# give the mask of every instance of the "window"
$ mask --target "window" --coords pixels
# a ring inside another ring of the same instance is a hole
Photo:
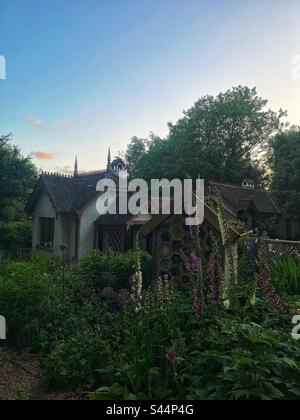
[[[103,250],[108,253],[119,254],[119,253],[123,253],[125,250],[125,230],[124,226],[106,226],[104,227],[103,238]]]
[[[41,247],[49,249],[53,249],[54,237],[54,219],[48,218],[40,218],[40,245]]]

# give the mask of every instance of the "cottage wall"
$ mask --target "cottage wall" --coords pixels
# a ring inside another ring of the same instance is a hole
[[[99,214],[96,207],[96,199],[94,199],[84,210],[82,214],[80,219],[79,240],[79,259],[87,255],[94,250],[96,245],[95,238],[95,221],[99,218]]]
[[[74,215],[65,214],[60,217],[61,219],[61,245],[65,245],[66,248],[64,252],[65,261],[71,261],[76,259],[76,216]]]
[[[53,250],[49,250],[45,251],[49,256],[53,256],[60,257],[61,235],[62,230],[61,227],[61,216],[57,215],[54,207],[49,197],[45,191],[44,191],[38,199],[34,209],[33,216],[33,229],[32,250],[34,254],[39,251],[38,247],[40,243],[40,218],[53,218],[55,222],[54,227],[54,243]]]
[[[47,193],[43,192],[38,199],[33,212],[33,218],[32,253],[41,252],[45,253],[50,257],[62,259],[63,257],[66,262],[75,260],[76,256],[76,216],[65,214],[57,214],[55,209]],[[39,249],[40,241],[40,218],[50,218],[54,219],[54,237],[53,250]],[[66,248],[63,254],[61,247],[63,244]]]

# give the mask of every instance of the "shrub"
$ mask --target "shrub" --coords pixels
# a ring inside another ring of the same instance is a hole
[[[300,365],[298,361],[300,354],[299,348],[288,334],[253,323],[245,322],[240,324],[237,320],[223,317],[206,328],[200,329],[191,344],[189,351],[190,355],[186,367],[179,372],[187,378],[186,387],[188,399],[223,400],[252,400],[297,399],[300,395]]]
[[[295,257],[290,256],[279,260],[275,261],[271,264],[270,271],[274,283],[278,290],[282,291],[284,293],[288,293],[291,295],[300,295],[300,260]]]
[[[174,305],[160,308],[159,301],[150,306],[146,304],[141,312],[131,314],[124,327],[125,334],[122,338],[116,359],[119,363],[115,380],[125,391],[121,398],[127,399],[125,394],[146,395],[148,399],[165,400],[235,400],[296,399],[300,397],[300,348],[290,335],[292,315],[295,309],[291,307],[291,314],[287,316],[287,323],[281,327],[276,317],[272,315],[260,324],[251,321],[251,306],[247,315],[239,317],[219,307],[217,313],[211,305],[207,316],[197,320],[192,309],[192,297],[185,295],[174,295]],[[111,392],[103,388],[95,394],[95,399],[112,398]],[[254,313],[257,307],[253,307]]]
[[[113,287],[118,289],[125,288],[130,286],[130,278],[134,271],[134,266],[136,259],[136,255],[133,251],[126,254],[114,255],[108,255],[95,251],[83,259],[81,263],[81,277],[93,287],[101,289],[105,287]],[[148,286],[151,280],[151,273],[152,269],[151,258],[149,254],[145,252],[140,252],[144,279],[144,287]]]
[[[185,356],[185,349],[194,333],[195,321],[193,310],[193,300],[192,295],[183,295],[170,290],[165,283],[157,288],[157,293],[147,293],[144,309],[138,312],[127,309],[124,314],[120,329],[124,332],[121,337],[119,346],[115,355],[117,370],[115,381],[135,395],[147,395],[149,399],[161,400],[166,399],[182,398],[179,380],[175,375],[172,363],[169,363],[166,356],[168,352],[177,352],[179,359]]]
[[[52,387],[93,390],[101,386],[94,399],[154,399],[158,400],[209,399],[281,399],[300,398],[300,352],[296,342],[291,340],[291,320],[299,307],[295,297],[279,296],[283,311],[271,310],[270,299],[276,296],[268,277],[264,278],[263,288],[261,282],[255,278],[240,283],[238,307],[233,310],[221,304],[215,305],[207,299],[203,313],[195,312],[193,290],[180,293],[174,290],[168,278],[160,279],[149,291],[138,292],[138,304],[131,298],[124,308],[118,301],[126,302],[132,290],[125,289],[113,290],[111,286],[128,285],[128,279],[134,271],[137,253],[115,256],[109,256],[94,252],[78,264],[66,267],[39,255],[26,262],[8,262],[2,265],[0,279],[0,313],[7,317],[9,338],[18,344],[31,346],[41,354],[45,377]],[[151,258],[142,252],[144,274],[151,266]]]
[[[28,221],[11,222],[0,224],[0,250],[6,256],[13,258],[22,258],[26,256],[30,255],[32,240],[32,222],[28,220]]]
[[[36,330],[47,306],[46,301],[54,299],[56,292],[54,285],[48,279],[47,275],[53,262],[50,262],[45,256],[36,256],[31,261],[25,262],[12,262],[8,263],[3,267],[0,276],[0,302],[1,314],[6,318],[8,330],[8,339],[18,345],[32,345],[33,339],[33,330]]]
[[[44,373],[49,384],[57,388],[75,388],[81,386],[85,386],[97,383],[101,384],[101,375],[96,371],[106,367],[110,364],[111,356],[111,352],[109,344],[100,337],[95,335],[95,331],[79,331],[74,335],[66,338],[56,346],[52,352],[47,358],[44,364]]]

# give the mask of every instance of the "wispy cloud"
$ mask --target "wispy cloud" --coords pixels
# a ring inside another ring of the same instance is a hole
[[[60,129],[64,129],[65,130],[70,128],[71,126],[71,125],[70,121],[66,120],[62,120],[58,125],[59,130]]]
[[[30,116],[23,117],[26,122],[36,128],[47,130],[66,130],[70,128],[71,126],[71,124],[69,120],[62,120],[57,124],[54,126],[48,126],[40,119],[34,118]]]
[[[42,151],[36,151],[38,152],[34,152],[33,155],[36,159],[41,160],[53,160],[54,158],[54,153],[50,152]]]
[[[24,118],[26,122],[37,128],[44,129],[45,129],[45,126],[42,120],[33,118],[29,116],[28,116]]]

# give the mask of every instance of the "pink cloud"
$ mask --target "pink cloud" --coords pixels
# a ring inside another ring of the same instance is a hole
[[[39,152],[34,152],[33,155],[36,159],[41,160],[53,160],[54,158],[54,153],[50,152],[42,151],[37,151]]]
[[[72,126],[71,125],[70,121],[66,120],[63,120],[59,123],[58,128],[63,129],[68,129]]]
[[[25,117],[25,121],[32,125],[32,126],[43,129],[45,128],[43,121],[39,120],[40,119],[35,119],[31,117],[27,116],[29,117]]]
[[[71,126],[71,124],[69,120],[65,119],[66,120],[62,120],[55,126],[51,127],[47,127],[42,120],[34,118],[30,116],[23,117],[26,122],[34,127],[41,129],[48,130],[58,130],[58,129],[62,130],[66,130],[70,128]]]

